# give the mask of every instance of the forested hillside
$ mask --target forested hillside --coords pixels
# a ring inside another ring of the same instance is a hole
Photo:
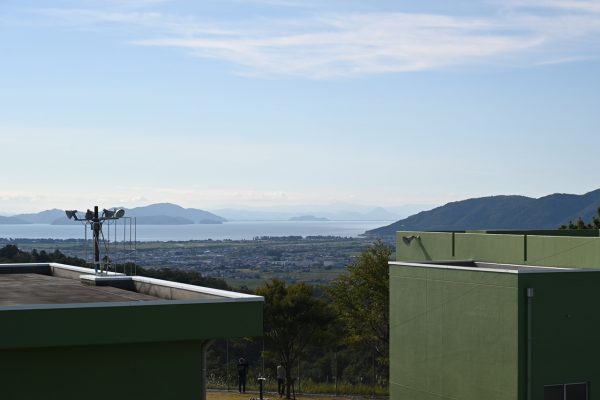
[[[587,220],[594,215],[600,201],[600,189],[582,195],[566,194],[554,194],[538,198],[533,198],[522,196],[495,196],[469,199],[461,201],[452,202],[440,207],[419,213],[384,227],[378,228],[367,232],[367,234],[380,236],[391,235],[400,230],[438,230],[447,231],[499,229],[555,229],[572,221],[577,221],[580,217]]]

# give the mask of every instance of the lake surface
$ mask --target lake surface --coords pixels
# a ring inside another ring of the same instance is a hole
[[[395,221],[234,221],[221,224],[167,225],[137,225],[137,241],[173,241],[204,240],[208,239],[219,240],[227,239],[236,240],[252,239],[258,236],[325,236],[356,237],[368,230],[387,225]],[[0,238],[51,239],[84,239],[84,227],[80,224],[73,223],[73,225],[55,225],[37,224],[15,225],[0,225]],[[117,226],[117,235],[122,238],[123,232],[123,226]],[[87,231],[88,239],[92,233]]]

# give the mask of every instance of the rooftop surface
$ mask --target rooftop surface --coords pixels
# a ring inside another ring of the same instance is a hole
[[[414,267],[423,267],[443,269],[466,270],[471,270],[485,272],[494,272],[520,274],[525,273],[562,273],[585,272],[600,272],[600,269],[554,267],[513,264],[490,263],[473,261],[443,261],[421,262],[416,263],[392,261],[388,265],[396,265]]]
[[[263,297],[191,285],[140,276],[131,276],[110,272],[94,275],[91,269],[55,263],[26,263],[24,264],[0,264],[0,308],[9,307],[27,307],[31,305],[45,305],[76,304],[88,304],[117,303],[125,305],[142,305],[148,303],[177,301],[200,302],[263,302]]]
[[[19,264],[0,264],[0,350],[41,347],[71,346],[190,341],[229,337],[262,336],[263,297],[185,284],[140,276],[131,276],[110,272],[95,275],[92,269],[56,263],[23,263]]]
[[[130,301],[143,301],[162,300],[157,297],[108,286],[89,286],[77,280],[31,273],[22,274],[0,274],[0,306],[7,306],[27,304],[55,304],[78,303],[117,302]]]

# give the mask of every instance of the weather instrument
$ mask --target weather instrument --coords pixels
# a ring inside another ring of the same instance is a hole
[[[112,268],[114,273],[118,264],[123,265],[123,272],[128,273],[125,269],[129,267],[131,274],[135,274],[137,243],[137,230],[135,217],[125,217],[125,209],[119,208],[103,209],[100,214],[98,206],[94,206],[93,210],[88,209],[84,214],[76,210],[64,210],[68,220],[79,221],[84,225],[84,234],[85,258],[89,263],[88,254],[89,241],[88,236],[88,231],[92,231],[93,262],[95,274],[107,274]],[[123,229],[118,229],[120,224]],[[106,237],[104,231],[108,232]],[[101,259],[101,248],[103,254]]]

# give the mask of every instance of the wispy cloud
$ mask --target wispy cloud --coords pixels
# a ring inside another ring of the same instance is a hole
[[[107,27],[128,26],[139,30],[127,41],[135,45],[180,48],[192,56],[221,60],[232,64],[238,74],[266,76],[290,76],[323,79],[437,69],[483,62],[494,62],[502,56],[514,63],[537,65],[580,60],[595,56],[600,28],[600,5],[599,1],[531,0],[507,0],[501,9],[511,11],[472,17],[423,13],[382,12],[378,13],[332,13],[236,21],[203,21],[191,16],[172,15],[161,12],[52,9],[42,11],[56,18],[86,25],[95,24]]]
[[[556,9],[573,11],[592,12],[600,12],[600,2],[597,0],[504,0],[496,2],[499,4],[519,8],[526,8],[539,9],[543,8],[550,9]]]
[[[313,78],[326,78],[370,74],[413,71],[438,68],[467,62],[492,56],[524,50],[541,44],[544,39],[541,35],[529,34],[517,36],[493,33],[494,25],[484,20],[460,19],[445,16],[405,14],[338,15],[319,18],[320,27],[315,32],[303,33],[283,33],[271,32],[259,36],[245,35],[227,38],[178,38],[174,37],[137,41],[133,43],[143,45],[177,47],[185,49],[196,56],[226,60],[257,74],[306,76]]]

